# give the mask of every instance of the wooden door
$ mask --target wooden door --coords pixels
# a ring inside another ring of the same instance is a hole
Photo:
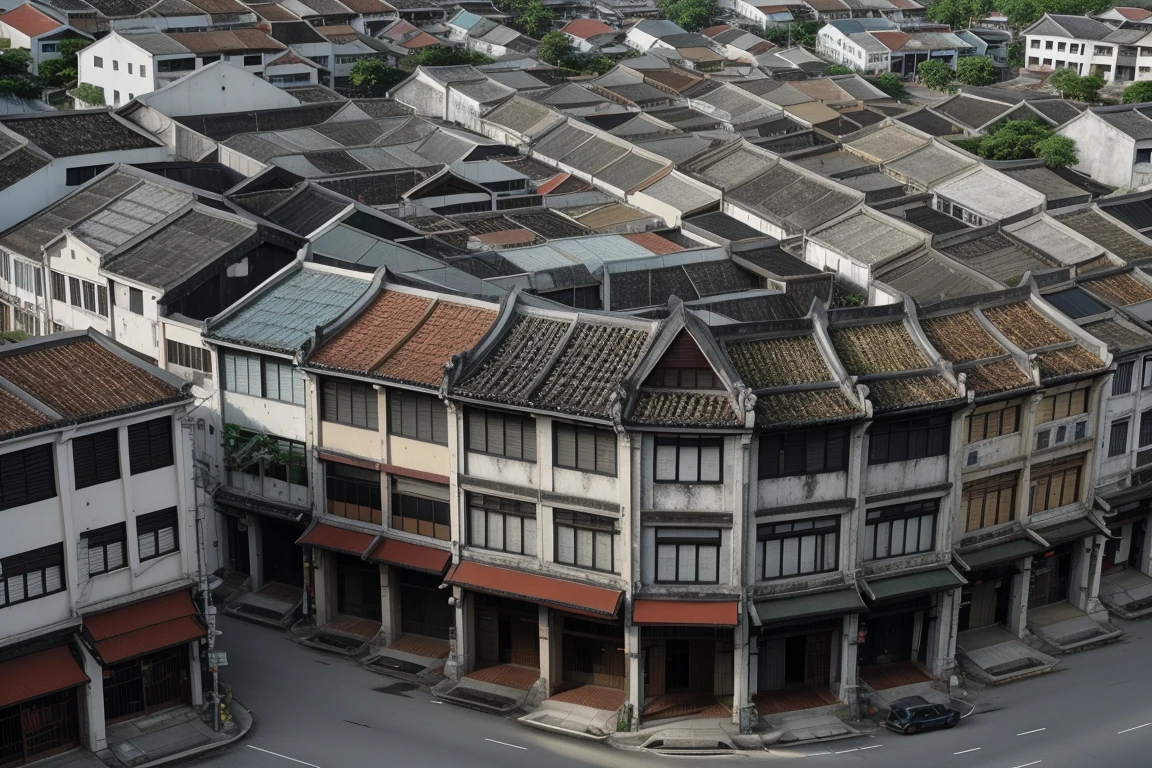
[[[539,668],[540,659],[539,654],[540,649],[538,619],[521,615],[511,615],[511,663],[528,667]]]
[[[476,608],[475,613],[475,620],[477,651],[477,667],[481,668],[495,665],[500,663],[499,645],[499,615],[495,610]]]
[[[714,666],[716,659],[716,642],[712,640],[691,640],[689,644],[688,667],[689,676],[688,683],[688,689],[693,692],[712,692],[714,681]]]
[[[974,586],[971,592],[971,602],[969,616],[968,628],[973,629],[996,624],[997,587],[1001,584],[999,579]]]
[[[806,639],[805,658],[805,685],[828,685],[830,678],[831,646],[831,635],[826,633],[808,635]]]
[[[769,639],[761,642],[758,663],[758,689],[763,690],[775,690],[785,688],[785,675],[786,641],[782,639]]]
[[[645,652],[646,656],[646,674],[645,697],[664,695],[666,691],[666,648],[664,644],[659,644],[648,648]]]

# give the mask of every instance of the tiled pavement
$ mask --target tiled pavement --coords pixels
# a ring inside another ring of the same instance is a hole
[[[908,661],[864,667],[859,668],[858,672],[860,680],[873,690],[881,690],[931,681],[933,677],[916,662]]]
[[[558,702],[588,707],[601,710],[617,711],[626,702],[626,694],[624,690],[593,685],[584,685],[579,687],[553,695],[548,701]]]
[[[523,690],[530,690],[540,676],[540,669],[508,664],[503,664],[486,668],[469,673],[464,678],[485,683]]]
[[[329,632],[335,632],[362,638],[369,641],[378,633],[381,626],[380,622],[373,621],[347,615],[340,614],[333,620],[323,626],[322,631]]]
[[[753,700],[758,714],[762,716],[809,709],[838,704],[839,700],[826,687],[818,686],[799,685],[771,691],[763,691],[754,695]]]
[[[641,716],[648,719],[661,719],[677,717],[722,717],[731,715],[731,708],[719,700],[714,694],[706,693],[685,692],[659,695],[650,698],[645,702]]]
[[[436,659],[442,659],[447,658],[449,651],[449,641],[416,635],[407,634],[402,636],[389,645],[387,649],[422,657]]]

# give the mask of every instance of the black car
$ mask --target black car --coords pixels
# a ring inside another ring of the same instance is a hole
[[[908,735],[930,729],[954,727],[960,720],[960,713],[943,704],[934,704],[919,696],[913,696],[893,701],[890,712],[884,724],[887,728]]]

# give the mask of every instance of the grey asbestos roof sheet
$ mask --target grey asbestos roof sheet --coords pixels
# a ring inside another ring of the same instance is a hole
[[[745,146],[741,146],[718,160],[707,163],[688,163],[685,170],[724,190],[732,189],[762,173],[772,166],[773,160],[769,156],[756,152]]]
[[[483,119],[501,127],[523,134],[527,132],[542,121],[557,114],[552,110],[545,106],[520,97],[514,97],[485,114]]]
[[[811,238],[832,248],[863,264],[876,264],[925,243],[925,238],[916,236],[886,221],[881,217],[861,211],[832,226],[811,234]]]
[[[896,126],[892,125],[880,129],[860,138],[847,142],[846,146],[850,147],[880,161],[885,162],[926,144],[928,140]]]
[[[1047,261],[1034,251],[1010,239],[1000,232],[992,232],[979,238],[954,245],[944,246],[937,246],[939,250],[1003,284],[1014,285],[1024,272],[1050,269],[1055,265]]]
[[[143,32],[141,33],[132,33],[123,35],[127,41],[154,55],[171,55],[186,54],[190,52],[188,48],[167,35],[160,32]]]
[[[102,255],[106,254],[153,226],[192,202],[193,198],[189,193],[163,185],[148,182],[135,188],[72,228],[73,235]]]
[[[3,119],[4,127],[27,138],[38,147],[52,157],[64,157],[136,149],[156,148],[162,145],[158,141],[133,129],[107,111],[85,112],[60,111],[43,113],[36,117]]]
[[[692,212],[719,200],[719,193],[712,194],[677,177],[673,174],[669,174],[655,183],[643,189],[643,193],[669,205],[682,213]]]
[[[533,146],[533,151],[545,157],[557,160],[572,152],[585,142],[593,138],[593,133],[570,124],[559,127],[551,131]]]
[[[1091,196],[1089,192],[1073,184],[1046,167],[1039,167],[1015,169],[1003,168],[999,170],[1017,181],[1045,195],[1049,202],[1076,198],[1080,198],[1087,202]]]
[[[938,137],[947,136],[957,132],[956,126],[947,119],[925,109],[921,109],[904,116],[899,116],[895,119],[904,124],[921,131],[929,135]]]
[[[453,89],[482,105],[492,104],[508,98],[517,92],[513,89],[498,82],[487,80],[477,82],[470,82],[455,85]]]
[[[1013,237],[1017,238],[1033,248],[1051,257],[1061,264],[1073,265],[1083,263],[1099,256],[1104,251],[1101,246],[1087,246],[1080,240],[1064,232],[1044,215],[1029,222],[1011,225],[1009,228]]]
[[[979,162],[954,151],[950,151],[936,144],[932,144],[889,163],[887,167],[904,177],[927,188],[932,187],[936,182],[964,169],[973,166]]]
[[[614,143],[598,136],[594,136],[589,140],[581,144],[559,159],[565,164],[590,174],[595,174],[623,158],[630,150],[628,146]]]
[[[1100,111],[1096,113],[1099,118],[1118,130],[1136,140],[1145,140],[1152,139],[1152,119],[1136,109],[1129,109],[1121,111]]]
[[[140,183],[139,177],[120,172],[116,172],[89,184],[53,205],[48,207],[0,236],[0,246],[9,251],[23,255],[39,257],[40,248],[59,235],[65,228],[69,228]]]
[[[350,201],[338,199],[330,193],[326,194],[310,186],[306,187],[267,216],[270,221],[303,236],[308,235],[350,205]]]
[[[875,279],[905,293],[921,304],[931,303],[950,298],[980,294],[999,287],[989,281],[981,281],[956,268],[934,254],[929,248],[908,260],[901,259],[899,264],[883,267],[874,275]]]
[[[807,308],[802,308],[788,295],[781,293],[764,293],[756,296],[733,298],[721,297],[709,300],[703,300],[692,305],[692,309],[703,309],[722,315],[738,322],[750,322],[789,319],[803,317]]]
[[[209,336],[261,348],[289,353],[295,353],[318,326],[332,321],[347,309],[370,285],[366,280],[309,269],[301,269],[263,293],[252,302],[219,326],[211,329]]]
[[[1126,231],[1095,209],[1087,208],[1055,216],[1058,221],[1103,246],[1117,256],[1127,261],[1152,257],[1152,246]]]
[[[601,171],[598,175],[599,180],[614,187],[627,191],[634,189],[653,176],[666,166],[654,160],[632,153]]]
[[[764,238],[764,234],[744,223],[722,212],[716,211],[693,216],[688,218],[683,222],[730,241],[735,241]]]
[[[973,129],[978,128],[994,120],[1017,107],[1015,104],[1008,104],[969,97],[963,94],[959,94],[951,99],[934,107],[935,111],[960,124]]]
[[[860,199],[841,186],[831,182],[815,179],[788,168],[781,162],[771,169],[736,188],[727,192],[727,199],[749,206],[756,211],[765,213],[785,224],[785,228],[793,232],[810,230],[859,205]]]
[[[256,226],[252,223],[215,215],[197,208],[187,211],[127,250],[111,258],[104,266],[107,271],[133,281],[160,288],[166,288],[174,285],[224,251],[237,246],[256,232]]]

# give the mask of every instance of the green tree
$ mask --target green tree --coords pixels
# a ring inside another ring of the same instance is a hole
[[[1036,143],[1033,147],[1033,151],[1036,157],[1043,158],[1048,167],[1055,168],[1071,166],[1079,163],[1075,143],[1072,139],[1059,135],[1052,135]]]
[[[1152,81],[1146,81],[1135,82],[1127,86],[1123,92],[1123,103],[1128,104],[1152,102]]]
[[[81,83],[71,92],[75,97],[86,104],[93,106],[105,106],[104,88],[86,83]]]
[[[551,31],[540,38],[540,44],[538,48],[538,53],[541,59],[550,64],[558,64],[573,53],[572,46],[567,36],[559,31]]]
[[[14,97],[25,99],[38,99],[41,95],[41,88],[33,81],[28,79],[11,77],[4,77],[0,76],[0,96]]]
[[[907,99],[907,93],[902,83],[897,75],[891,72],[887,72],[879,75],[871,80],[872,84],[891,97],[899,101]]]
[[[406,73],[387,65],[384,61],[374,58],[359,59],[353,66],[349,75],[349,83],[354,87],[374,96],[382,96],[391,88],[397,85],[407,77]]]
[[[70,59],[75,59],[80,51],[92,44],[92,40],[85,38],[68,38],[57,42],[57,52],[61,58]]]
[[[12,48],[3,51],[0,55],[0,75],[24,75],[29,73],[32,59],[28,50],[17,48]]]
[[[982,157],[995,160],[1014,160],[1035,157],[1033,146],[1051,136],[1051,131],[1046,125],[1030,120],[1009,120],[992,133],[984,137],[980,142],[979,153]]]
[[[717,5],[715,0],[665,0],[661,4],[666,18],[689,32],[695,32],[706,27],[710,23],[716,12]]]
[[[403,66],[408,69],[413,69],[418,66],[444,66],[477,65],[493,63],[494,59],[477,51],[435,45],[422,48],[405,57],[402,61]]]
[[[1079,85],[1074,97],[1075,98],[1088,103],[1095,103],[1098,99],[1099,92],[1105,85],[1103,78],[1098,75],[1090,74],[1080,78]]]
[[[1056,69],[1048,78],[1048,84],[1054,88],[1063,95],[1075,97],[1075,94],[1079,91],[1080,77],[1078,73],[1074,70],[1069,68]]]
[[[917,71],[917,75],[921,83],[926,87],[942,91],[947,90],[955,79],[956,75],[955,71],[939,60],[930,59],[919,64]]]
[[[959,59],[956,69],[956,80],[965,85],[974,86],[983,86],[990,85],[996,81],[995,69],[990,58],[979,56],[970,56]]]
[[[849,67],[837,64],[832,64],[827,69],[825,73],[827,75],[836,75],[853,74],[855,70]]]
[[[551,30],[554,17],[553,11],[545,6],[541,2],[537,1],[527,5],[513,23],[522,33],[532,38],[539,39]]]
[[[984,16],[991,11],[993,6],[991,0],[940,0],[929,5],[926,14],[930,21],[949,24],[953,29],[960,29],[967,28],[973,20]]]
[[[41,62],[39,69],[39,78],[46,87],[69,87],[75,83],[78,75],[76,67],[70,64],[67,59],[60,58]]]

